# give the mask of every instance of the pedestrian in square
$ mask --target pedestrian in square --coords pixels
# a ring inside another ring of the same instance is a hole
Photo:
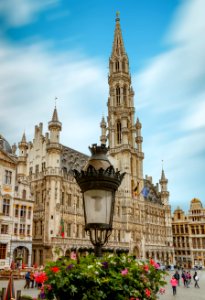
[[[24,289],[27,288],[31,287],[30,286],[30,271],[28,271],[25,276],[25,282],[26,280],[25,284]]]
[[[184,285],[185,288],[186,286],[186,272],[184,271],[182,271],[181,277],[182,277]]]
[[[177,270],[174,275],[174,276],[177,281],[179,287],[180,284],[180,275]]]
[[[173,275],[170,281],[173,291],[173,294],[175,297],[176,293],[176,288],[178,283],[175,277],[173,276],[175,275]]]
[[[196,288],[200,288],[198,284],[199,278],[196,271],[195,272],[193,276],[194,281],[195,283],[194,287]]]

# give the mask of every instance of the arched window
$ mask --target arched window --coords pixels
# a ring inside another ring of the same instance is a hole
[[[123,88],[123,101],[126,108],[127,105],[127,89],[125,85]]]
[[[121,129],[121,124],[118,120],[117,125],[117,143],[120,144],[121,142],[121,134],[122,136]]]
[[[117,106],[120,106],[120,89],[119,85],[116,89],[116,100]]]
[[[3,215],[8,216],[9,216],[10,212],[10,200],[8,199],[3,199]]]
[[[126,72],[126,65],[125,58],[122,62],[122,71],[125,72]]]
[[[119,71],[119,61],[116,61],[115,66],[116,71]]]
[[[26,190],[24,189],[22,193],[22,199],[25,200],[26,200]]]

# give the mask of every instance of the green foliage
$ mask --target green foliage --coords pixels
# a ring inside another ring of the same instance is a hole
[[[64,258],[55,262],[48,263],[45,269],[48,278],[44,284],[44,291],[41,292],[41,298],[52,299],[56,298],[60,300],[66,299],[75,300],[99,300],[103,299],[122,300],[136,299],[143,300],[148,299],[153,300],[157,299],[157,294],[160,288],[165,285],[164,276],[166,272],[159,270],[157,264],[152,260],[148,262],[138,262],[131,256],[124,255],[120,256],[112,255],[107,255],[100,259],[90,255],[76,260]]]
[[[23,300],[33,300],[33,297],[26,295],[22,295],[20,299]]]

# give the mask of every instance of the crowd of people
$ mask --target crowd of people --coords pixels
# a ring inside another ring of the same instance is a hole
[[[33,270],[28,270],[25,275],[25,282],[24,289],[28,288],[32,288],[36,287],[40,289],[42,285],[42,283],[38,281],[39,275],[39,273],[40,275],[42,270],[35,269]]]
[[[176,295],[177,291],[177,286],[180,286],[180,279],[182,280],[182,284],[183,284],[185,288],[189,288],[191,283],[192,283],[192,278],[194,282],[194,287],[196,288],[200,288],[198,283],[199,279],[199,277],[196,271],[195,270],[193,277],[190,272],[191,271],[188,271],[182,270],[181,276],[178,271],[175,272],[170,281],[172,287],[173,293],[173,295]]]

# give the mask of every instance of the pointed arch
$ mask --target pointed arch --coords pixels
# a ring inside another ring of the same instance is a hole
[[[118,85],[116,88],[116,105],[119,106],[120,106],[120,88]]]
[[[126,62],[125,57],[122,61],[122,71],[125,72],[126,72]]]
[[[118,119],[117,124],[117,143],[120,144],[121,144],[122,140],[122,128],[121,123]]]
[[[125,107],[127,107],[127,88],[126,84],[123,88],[123,102]]]
[[[115,67],[116,71],[119,71],[119,67],[120,65],[118,59],[115,63]]]

